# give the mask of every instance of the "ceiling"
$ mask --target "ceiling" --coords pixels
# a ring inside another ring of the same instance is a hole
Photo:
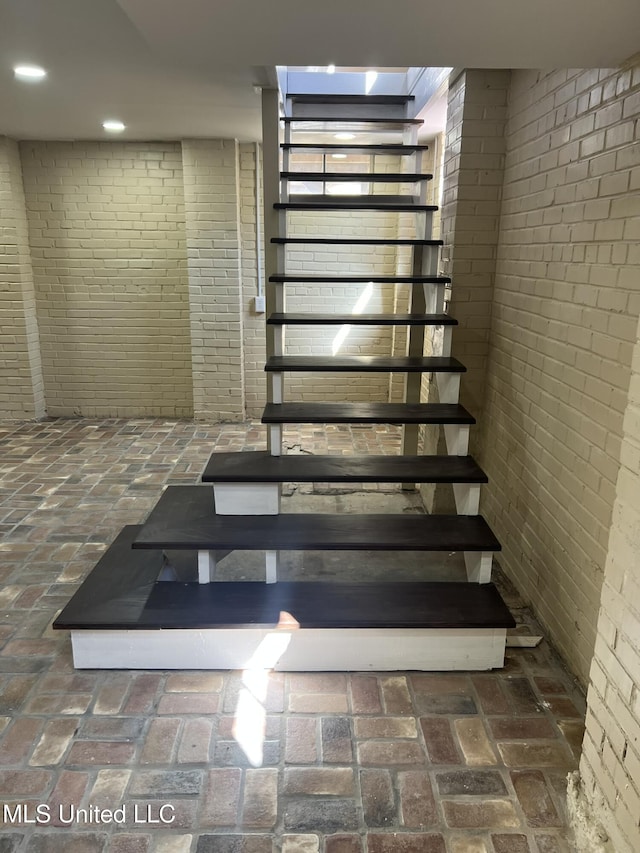
[[[639,49],[640,0],[398,0],[191,0],[0,0],[0,133],[16,138],[98,139],[107,137],[100,124],[107,118],[120,118],[128,127],[119,138],[148,140],[222,136],[250,140],[260,137],[260,98],[253,86],[266,81],[275,65],[378,67],[437,66],[508,68],[616,67]],[[37,62],[49,71],[45,82],[25,84],[14,80],[12,69],[17,62]]]

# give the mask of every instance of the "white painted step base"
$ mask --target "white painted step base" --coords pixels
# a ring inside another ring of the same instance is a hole
[[[458,629],[401,628],[303,629],[220,628],[214,629],[127,630],[71,630],[71,636],[75,669],[168,669],[229,670],[255,668],[283,671],[399,671],[485,670],[503,667],[506,638],[506,628]]]

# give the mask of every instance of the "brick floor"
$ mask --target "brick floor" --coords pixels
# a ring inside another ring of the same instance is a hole
[[[410,853],[569,853],[563,802],[566,773],[576,766],[582,730],[584,701],[545,641],[537,649],[509,649],[505,669],[495,673],[273,674],[258,689],[240,673],[73,671],[68,635],[50,630],[50,623],[123,525],[142,522],[165,484],[196,483],[211,451],[263,448],[265,435],[260,425],[207,425],[161,420],[57,420],[0,427],[0,804],[0,853]],[[396,428],[303,427],[286,432],[287,446],[301,452],[398,452]],[[308,495],[350,491],[321,484],[299,488]],[[510,590],[505,590],[520,622],[531,619]],[[391,485],[365,489],[391,493]]]

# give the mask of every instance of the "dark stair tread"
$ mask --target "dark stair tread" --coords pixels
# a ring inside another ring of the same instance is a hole
[[[143,592],[130,579],[140,572],[138,566],[151,560],[156,566],[150,574],[157,574],[162,563],[158,551],[133,551],[128,544],[116,540],[55,621],[53,628],[72,630],[154,630],[254,628],[276,628],[283,611],[292,615],[302,628],[508,629],[515,626],[515,622],[494,585],[448,582],[364,583],[282,582],[271,584],[260,582],[175,583],[171,582],[148,583]],[[114,598],[106,604],[100,597],[107,585],[112,589]]]
[[[282,325],[286,324],[301,325],[413,325],[421,326],[442,325],[453,326],[458,324],[457,320],[446,314],[395,314],[391,313],[379,314],[330,314],[326,315],[314,313],[276,313],[270,315],[266,322],[271,325]]]
[[[366,173],[350,172],[299,172],[287,171],[281,173],[281,178],[288,180],[303,180],[329,182],[354,181],[395,183],[425,181],[433,180],[433,175],[426,173],[390,173],[370,172]]]
[[[279,371],[364,372],[401,372],[405,373],[428,372],[438,372],[461,373],[466,372],[466,368],[457,359],[449,357],[391,356],[292,356],[271,356],[264,365],[267,372]]]
[[[486,483],[489,479],[471,456],[404,456],[382,455],[353,456],[297,455],[272,456],[267,451],[231,452],[213,453],[202,475],[203,482],[236,483],[326,482],[330,483],[369,482],[399,483],[404,482],[445,483]]]
[[[280,147],[284,150],[299,150],[307,152],[321,152],[326,151],[332,153],[361,153],[365,154],[386,153],[405,155],[429,150],[429,145],[421,144],[381,143],[360,144],[314,143],[282,143]]]
[[[392,245],[415,246],[443,246],[445,242],[441,240],[401,239],[369,238],[346,238],[324,237],[312,237],[272,237],[270,241],[271,243],[284,245],[289,244],[295,245],[300,244],[325,245],[323,244],[338,245]]]
[[[314,211],[323,210],[371,210],[405,212],[434,212],[439,209],[434,205],[424,205],[409,201],[397,200],[402,197],[392,197],[378,196],[379,200],[373,200],[373,196],[362,196],[358,201],[351,196],[345,196],[348,200],[341,200],[335,196],[316,196],[317,199],[326,198],[327,200],[317,201],[296,201],[278,202],[274,204],[274,209],[283,210]]]
[[[214,510],[213,488],[205,486],[168,486],[133,542],[133,548],[166,548],[204,550],[230,549],[251,550],[366,550],[443,551],[500,551],[500,544],[482,516],[450,515],[283,513],[275,515],[217,515]]]
[[[124,527],[53,623],[54,628],[92,627],[96,625],[107,628],[117,624],[135,623],[140,615],[163,566],[162,552],[132,552],[132,542],[142,528],[141,524]]]
[[[158,629],[276,626],[282,609],[293,614],[302,627],[355,627],[510,628],[514,622],[493,584],[441,583],[428,582],[335,584],[312,582],[270,584],[246,582],[200,584],[156,581],[164,562],[161,550],[132,550],[131,545],[142,526],[127,526],[121,532],[53,623],[55,629],[77,630]]]
[[[401,128],[405,126],[414,126],[424,124],[423,119],[400,117],[374,117],[322,116],[287,116],[280,119],[285,123],[290,125],[297,123],[338,123],[349,127],[350,128],[359,125],[364,125],[368,127],[375,124],[381,128],[385,125],[389,125],[392,128]]]
[[[447,276],[413,275],[406,276],[400,275],[379,275],[374,273],[358,275],[308,275],[300,273],[291,273],[287,274],[274,274],[269,277],[269,282],[276,283],[355,283],[380,283],[415,284],[427,283],[434,284],[451,284],[451,278]]]
[[[462,406],[458,404],[424,403],[371,403],[357,402],[311,403],[289,402],[280,404],[269,403],[265,406],[261,421],[265,423],[292,423],[347,424],[354,423],[371,424],[375,423],[394,424],[445,424],[472,425],[476,422],[472,415]]]
[[[360,104],[364,103],[380,105],[400,105],[415,101],[415,96],[411,95],[395,94],[361,94],[333,93],[329,94],[315,93],[287,93],[287,97],[293,103],[303,103]]]

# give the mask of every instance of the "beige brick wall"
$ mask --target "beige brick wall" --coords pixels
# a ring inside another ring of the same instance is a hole
[[[441,272],[453,280],[448,311],[460,324],[453,329],[452,355],[460,359],[468,371],[462,376],[460,401],[481,424],[486,391],[485,385],[490,342],[491,315],[500,218],[505,144],[504,134],[510,73],[504,70],[467,69],[453,74],[449,86],[446,129],[441,178],[442,196],[439,235],[444,242],[441,257]],[[428,510],[439,512],[456,512],[451,485],[420,487]],[[430,426],[424,430],[426,452],[446,453],[446,448],[441,430]],[[480,438],[479,426],[474,426],[470,434],[470,452],[477,454]],[[434,381],[428,391],[431,401],[439,399]]]
[[[0,137],[0,404],[0,418],[15,419],[39,418],[45,415],[43,380],[32,268],[28,242],[21,166],[17,144],[5,137]]]
[[[501,70],[465,70],[450,84],[444,162],[441,237],[445,243],[442,255],[442,271],[453,279],[449,312],[460,324],[454,331],[453,353],[468,368],[461,385],[461,401],[475,417],[480,417],[485,398],[485,380],[489,346],[493,290],[500,216],[505,144],[504,133],[510,72]],[[477,430],[472,430],[472,448],[476,444]]]
[[[502,563],[575,673],[586,682],[596,635],[596,625],[618,468],[632,352],[639,312],[640,152],[637,117],[640,94],[640,76],[637,68],[620,71],[513,72],[509,100],[502,213],[494,295],[486,399],[481,425],[483,441],[480,458],[491,480],[483,490],[483,508],[503,544]]]
[[[579,818],[575,823],[583,851],[602,848],[590,844],[590,829],[600,823],[612,844],[605,849],[623,853],[636,853],[640,847],[640,671],[640,323],[633,358],[628,403],[623,424],[623,435],[612,526],[608,546],[594,657],[591,668],[586,731],[580,768],[581,783],[576,804]]]
[[[250,418],[260,418],[266,399],[266,384],[264,368],[266,354],[265,327],[265,313],[256,313],[254,305],[255,298],[258,293],[258,274],[255,189],[256,173],[255,169],[256,149],[255,143],[240,144],[240,219],[241,231],[243,340],[244,344],[244,372],[246,416]],[[263,220],[261,211],[258,223],[262,259],[260,273],[264,289],[264,269]],[[262,204],[262,191],[260,186],[260,204]],[[258,155],[261,160],[261,147]]]
[[[179,146],[171,143],[111,143],[25,142],[20,145],[38,315],[48,415],[124,416],[143,415],[189,416],[192,412],[190,348],[186,276],[182,172]]]
[[[254,298],[258,291],[255,196],[255,145],[226,140],[197,140],[176,144],[23,142],[21,146],[31,247],[37,292],[48,409],[50,415],[188,415],[216,420],[239,420],[260,415],[266,395],[264,315],[255,313]],[[289,247],[287,268],[305,273],[406,273],[406,251],[389,247],[324,247]],[[311,214],[289,215],[289,233],[298,236],[414,236],[413,217],[372,214]],[[386,400],[390,389],[388,374],[326,374],[292,374],[287,377],[287,400]],[[289,286],[287,291],[290,310],[350,313],[366,286]],[[343,354],[403,352],[404,337],[388,327],[353,327],[339,350]],[[289,327],[286,350],[292,354],[330,354],[339,327]],[[365,311],[403,310],[409,288],[377,284]],[[375,168],[398,172],[398,157],[380,157]],[[375,185],[375,191],[397,192],[397,185]],[[396,375],[393,396],[397,399],[404,377]],[[23,418],[28,410],[18,405],[13,414]],[[14,369],[14,384],[28,388]],[[35,302],[31,296],[31,318],[36,319]],[[22,334],[12,318],[12,335]],[[307,168],[317,169],[320,165],[309,160]],[[365,160],[354,168],[369,169]]]
[[[191,355],[193,366],[193,401],[195,417],[217,421],[239,421],[245,418],[241,265],[240,154],[238,143],[233,140],[189,140],[182,143],[191,325]]]

